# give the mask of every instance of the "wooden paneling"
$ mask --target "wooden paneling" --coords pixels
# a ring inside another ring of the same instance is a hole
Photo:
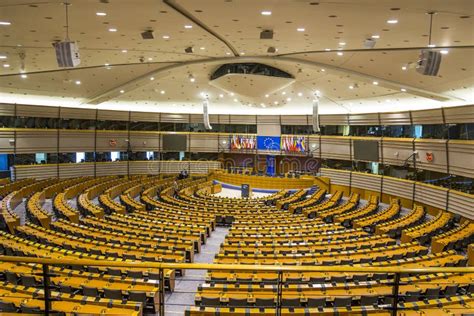
[[[312,124],[312,120],[306,120],[308,119],[306,115],[282,115],[281,118],[281,125],[310,125]]]
[[[321,126],[330,125],[349,125],[348,117],[349,116],[344,114],[341,114],[337,115],[321,115],[320,118],[320,124]]]
[[[45,106],[41,106],[21,105],[17,105],[17,116],[32,117],[58,118],[59,113],[58,108],[59,107]]]
[[[372,113],[368,114],[367,113],[363,114],[350,114],[349,117],[349,124],[352,125],[379,125],[379,120],[378,113]]]
[[[127,141],[128,139],[128,131],[97,131],[97,139],[96,144],[97,152],[123,151],[127,151],[128,145]],[[112,140],[116,142],[116,146],[111,146],[111,142]]]
[[[219,146],[219,136],[214,133],[192,133],[189,138],[190,142],[190,152],[218,152]]]
[[[189,123],[189,115],[187,114],[176,114],[166,113],[162,113],[161,116],[161,122],[183,123]]]
[[[127,111],[121,111],[103,110],[99,110],[98,113],[98,120],[102,120],[104,121],[108,120],[113,121],[128,121],[129,119],[129,112]]]
[[[424,110],[416,111],[412,111],[412,114],[413,124],[443,124],[442,110],[441,111],[441,108],[437,109]]]
[[[321,154],[322,158],[333,159],[350,160],[350,144],[351,140],[349,137],[327,136],[321,136]]]
[[[401,138],[383,138],[383,147],[382,145],[383,153],[383,163],[393,165],[403,165],[407,158],[413,154],[413,139]],[[411,163],[412,159],[409,159],[408,163],[412,164]]]
[[[83,177],[81,176],[94,176],[94,163],[72,163],[68,164],[59,164],[59,177],[62,178]]]
[[[458,191],[450,190],[449,193],[449,198],[448,211],[458,214],[470,219],[474,219],[474,211],[473,207],[474,203],[474,195],[469,195]]]
[[[15,114],[15,105],[13,104],[1,103],[0,106],[0,116],[14,116]]]
[[[130,132],[130,142],[131,150],[134,152],[156,151],[160,151],[160,134],[157,132]]]
[[[98,176],[119,175],[127,175],[128,168],[127,166],[128,162],[124,161],[118,161],[116,162],[97,162],[96,165],[96,175]]]
[[[263,125],[267,124],[271,125],[276,124],[280,124],[280,116],[278,115],[266,115],[264,116],[257,116],[257,124],[259,125]],[[231,116],[231,119],[233,123],[234,121],[234,116]]]
[[[80,130],[60,130],[59,133],[59,152],[94,152],[94,139],[95,135],[94,131]]]
[[[160,113],[146,112],[131,112],[130,120],[133,122],[159,122],[160,120]]]
[[[409,125],[411,124],[410,117],[410,113],[408,112],[394,112],[392,113],[380,113],[380,117],[381,125]]]
[[[64,119],[80,119],[95,120],[96,118],[96,110],[94,109],[86,109],[74,108],[62,107],[60,110],[60,117]]]
[[[445,210],[446,208],[448,189],[418,182],[417,181],[415,189],[415,200],[417,203],[421,203],[432,206],[438,209]]]
[[[17,131],[16,146],[17,153],[57,153],[57,138],[58,140],[57,130],[37,129],[24,129]]]
[[[418,152],[417,157],[417,168],[431,170],[444,173],[447,173],[447,167],[446,144],[446,140],[422,139],[415,139],[415,150]],[[433,159],[431,162],[427,160],[427,155],[432,154]]]
[[[474,122],[474,104],[469,106],[450,107],[444,108],[446,123],[470,123]]]
[[[463,176],[467,177],[474,178],[474,141],[449,140],[448,144],[449,162],[449,173]]]
[[[0,129],[0,153],[14,153],[15,143],[15,133],[11,130],[4,130]]]

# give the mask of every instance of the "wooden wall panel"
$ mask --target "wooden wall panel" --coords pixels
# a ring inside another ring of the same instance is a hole
[[[129,112],[127,111],[121,111],[103,110],[99,110],[98,113],[98,120],[102,120],[104,121],[108,120],[113,121],[128,121],[129,119]]]
[[[42,130],[25,129],[17,131],[16,146],[17,153],[57,153],[57,130],[48,130],[46,129]]]
[[[13,130],[4,130],[0,129],[0,153],[6,153],[6,154],[10,153],[10,154],[14,153],[15,143],[15,134]]]
[[[412,111],[412,114],[413,124],[443,124],[443,119],[442,112],[441,108],[437,109],[424,110],[416,111]]]
[[[78,130],[59,130],[59,151],[64,153],[69,152],[94,152],[94,139],[95,135],[94,131]]]
[[[100,162],[96,163],[96,174],[97,176],[118,175],[127,175],[128,168],[127,167],[128,162],[124,161],[118,161],[116,162]]]
[[[312,124],[312,120],[308,120],[308,117],[305,115],[282,115],[281,118],[281,124],[284,125],[310,125]]]
[[[127,141],[128,139],[128,131],[97,131],[97,137],[96,144],[97,152],[123,151],[121,152],[127,151],[128,145]],[[116,145],[111,147],[110,142],[111,140],[116,140]]]
[[[62,178],[68,178],[86,176],[94,176],[94,163],[72,163],[68,164],[59,164],[59,177]]]
[[[413,145],[412,143],[413,139],[391,138],[383,138],[383,147],[382,145],[383,153],[383,163],[393,165],[403,165],[407,158],[413,154]],[[411,165],[412,158],[408,161]]]
[[[349,124],[352,125],[379,125],[379,118],[378,113],[365,113],[361,114],[350,114],[349,117]]]
[[[217,134],[209,133],[210,134],[204,133],[192,133],[189,138],[190,142],[190,146],[189,147],[191,152],[219,152],[219,137]]]
[[[415,139],[415,150],[418,152],[417,157],[417,168],[431,170],[439,172],[446,173],[447,171],[446,141],[447,140],[421,139]],[[428,162],[427,155],[432,154],[433,158],[433,162]]]
[[[58,107],[48,106],[42,106],[22,105],[18,104],[16,110],[17,116],[24,117],[37,117],[54,118],[58,118],[59,112]]]
[[[76,119],[95,120],[96,118],[96,110],[94,109],[88,109],[74,108],[62,107],[60,110],[60,117],[63,119]]]
[[[160,151],[160,134],[156,132],[130,132],[130,144],[132,152],[158,151]]]
[[[458,191],[450,190],[449,193],[449,202],[448,211],[461,215],[474,221],[474,211],[473,207],[474,203],[474,195],[469,195]]]
[[[408,112],[394,112],[392,113],[380,113],[380,117],[381,125],[409,125],[411,124],[410,117],[410,113]]]
[[[131,112],[130,116],[130,120],[133,122],[159,122],[160,120],[160,113],[146,112]]]
[[[189,123],[189,115],[187,114],[177,114],[165,113],[161,113],[161,122],[183,123]]]
[[[14,116],[15,114],[15,105],[13,104],[4,103],[0,103],[0,116]]]
[[[448,144],[449,162],[449,173],[463,176],[467,177],[474,178],[474,141],[449,140]]]
[[[329,136],[321,136],[321,154],[322,158],[331,159],[335,159],[350,160],[350,145],[351,139],[347,137]]]
[[[330,125],[349,125],[348,115],[344,114],[338,114],[336,115],[321,115],[320,118],[320,124],[321,126]]]
[[[444,108],[446,123],[473,123],[474,121],[474,105],[469,105],[471,106],[448,107]]]
[[[418,182],[417,181],[415,189],[415,201],[417,202],[426,204],[434,207],[438,209],[445,210],[447,201],[448,189],[443,188],[438,186],[435,186]]]

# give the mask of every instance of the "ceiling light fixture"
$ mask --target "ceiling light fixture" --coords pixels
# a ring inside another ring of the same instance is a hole
[[[402,70],[407,70],[407,66],[402,66]]]
[[[274,101],[274,104],[277,105],[278,105],[278,101]]]
[[[286,95],[286,92],[284,91],[280,94],[285,95]]]
[[[305,28],[297,28],[297,31],[300,32],[305,32]]]
[[[349,89],[353,90],[351,89],[354,89],[354,87],[355,86],[351,85],[350,84]]]
[[[4,64],[3,67],[6,68],[10,67],[10,65],[8,64]]]
[[[128,52],[125,48],[124,50],[123,48],[122,53],[127,53]]]
[[[205,47],[200,47],[200,50],[205,50]]]
[[[238,101],[235,97],[233,100],[234,102],[238,102]]]
[[[151,82],[152,81],[156,79],[153,77],[150,78]]]
[[[25,79],[25,78],[29,77],[25,74],[21,74],[21,78]]]
[[[290,98],[285,99],[289,102],[293,99]]]
[[[245,52],[241,52],[240,55],[245,55]]]
[[[449,53],[449,51],[447,50],[441,50],[440,53],[445,55]]]
[[[120,93],[124,94],[122,93],[126,92],[124,90],[120,90]]]
[[[429,44],[428,47],[433,48],[437,46],[434,44]]]
[[[80,85],[81,83],[82,82],[78,80],[76,81],[75,82],[76,85]]]
[[[347,44],[344,42],[339,42],[340,47],[341,46],[345,46]]]
[[[148,61],[152,61],[153,59],[154,58],[150,57],[149,56]]]
[[[323,69],[320,70],[323,72],[327,71],[323,68]]]
[[[115,28],[109,28],[108,31],[111,32],[116,32],[119,31]]]
[[[162,94],[165,94],[165,90],[162,90],[161,89],[160,94],[164,95]]]
[[[187,29],[191,29],[194,27],[191,25],[184,25],[184,28]]]
[[[399,89],[403,92],[404,92],[408,91],[404,88]]]
[[[261,11],[261,15],[268,16],[269,16],[273,13],[270,11]]]
[[[338,57],[339,56],[343,56],[343,53],[341,52],[337,52]]]
[[[379,39],[380,37],[380,35],[372,35],[371,38],[375,39]]]
[[[96,15],[99,16],[105,16],[108,14],[104,12],[96,12]]]
[[[380,84],[376,81],[371,82],[374,84],[372,85],[376,85]]]
[[[164,39],[168,39],[171,37],[168,35],[163,35],[162,38]]]
[[[11,22],[5,21],[0,21],[0,25],[7,26],[11,25]]]
[[[219,94],[219,97],[222,98],[225,96],[223,94]]]
[[[397,24],[398,22],[398,20],[396,19],[391,19],[386,21],[388,22],[386,23],[391,24]]]
[[[7,59],[7,56],[5,55],[0,55],[0,59]]]
[[[298,94],[299,98],[300,97],[303,95],[300,91]]]
[[[235,95],[232,91],[230,94],[230,96],[234,96]]]
[[[325,51],[329,51],[328,52],[332,50],[328,48],[326,48]]]
[[[269,95],[267,94],[266,93],[265,98],[269,98]]]

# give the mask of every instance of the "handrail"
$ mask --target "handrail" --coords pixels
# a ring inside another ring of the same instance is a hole
[[[30,257],[8,256],[0,256],[0,262],[9,262],[32,263],[54,265],[102,266],[111,267],[134,268],[175,269],[217,270],[248,271],[256,271],[289,272],[293,271],[302,272],[354,272],[377,273],[474,273],[474,267],[438,267],[416,268],[390,267],[375,267],[363,266],[359,267],[349,266],[305,266],[283,265],[252,265],[212,264],[190,263],[162,263],[140,262],[119,262],[107,260],[69,259],[54,259]]]

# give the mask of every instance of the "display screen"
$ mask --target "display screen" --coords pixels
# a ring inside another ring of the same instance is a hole
[[[162,137],[163,142],[162,143],[162,147],[163,151],[178,152],[183,151],[187,151],[187,136],[185,135],[171,134],[167,134]]]
[[[353,144],[354,148],[354,160],[373,161],[378,162],[379,160],[379,150],[378,141],[370,141],[354,140]]]

